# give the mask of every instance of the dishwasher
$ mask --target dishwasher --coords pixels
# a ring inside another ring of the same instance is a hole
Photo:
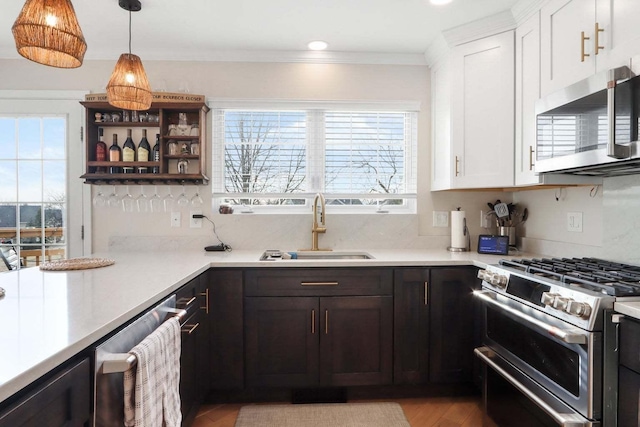
[[[181,323],[186,319],[187,310],[176,309],[176,295],[171,296],[149,310],[136,320],[96,347],[95,351],[94,382],[94,427],[122,427],[124,423],[124,396],[123,373],[136,363],[135,357],[128,352],[159,326],[169,317],[179,316]]]

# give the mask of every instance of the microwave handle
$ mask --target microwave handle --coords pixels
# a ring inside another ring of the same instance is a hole
[[[615,135],[616,137],[616,126],[615,103],[615,89],[620,76],[617,75],[616,70],[609,70],[607,86],[607,111],[608,133],[607,156],[618,159],[622,159],[630,157],[631,153],[631,146],[616,144]]]

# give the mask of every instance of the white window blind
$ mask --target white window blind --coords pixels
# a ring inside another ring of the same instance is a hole
[[[372,208],[415,209],[416,179],[415,153],[417,142],[417,113],[404,111],[334,111],[322,109],[307,109],[303,111],[218,109],[214,111],[213,187],[214,199],[219,203],[250,206],[259,210],[287,206],[291,209],[306,206],[317,191],[324,193],[327,203],[337,209],[353,208],[358,211]]]

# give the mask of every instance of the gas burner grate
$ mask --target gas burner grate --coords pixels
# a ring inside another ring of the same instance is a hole
[[[613,296],[631,296],[640,295],[640,266],[636,266],[608,261],[595,258],[544,258],[540,259],[528,259],[500,260],[501,265],[514,268],[531,274],[566,283],[570,286],[583,288]]]

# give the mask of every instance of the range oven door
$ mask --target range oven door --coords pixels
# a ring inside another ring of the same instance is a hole
[[[509,363],[589,420],[600,420],[602,407],[602,333],[585,331],[547,314],[543,313],[517,301],[489,290],[481,290],[473,294],[483,302],[483,344],[488,347]]]
[[[600,426],[600,422],[588,420],[513,366],[505,361],[488,347],[480,347],[475,350],[476,356],[482,361],[484,378],[483,391],[483,398],[486,418],[482,425],[486,427],[492,426],[509,427],[550,427],[556,426],[571,427],[593,427]]]

